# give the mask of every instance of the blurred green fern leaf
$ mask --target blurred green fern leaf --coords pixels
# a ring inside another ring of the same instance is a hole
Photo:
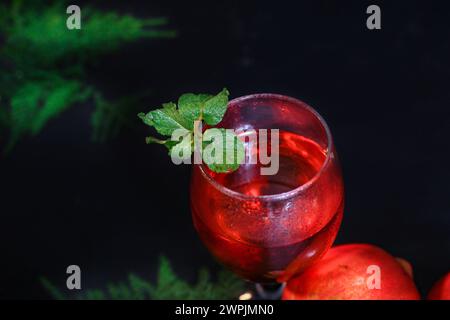
[[[6,149],[10,150],[23,136],[39,134],[48,122],[73,105],[94,98],[95,110],[91,120],[94,140],[103,141],[116,134],[126,121],[119,120],[128,114],[127,104],[120,101],[108,101],[97,98],[103,95],[96,87],[85,83],[86,64],[94,61],[99,55],[114,51],[123,44],[143,38],[171,38],[175,36],[175,31],[164,29],[168,22],[166,18],[139,19],[132,16],[98,10],[88,6],[82,7],[82,30],[68,30],[66,26],[66,1],[53,1],[52,4],[32,2],[23,3],[19,0],[0,3],[0,31],[3,41],[0,52],[0,143],[7,142]]]
[[[210,273],[205,269],[200,269],[196,284],[190,284],[179,277],[175,274],[167,258],[161,256],[155,284],[147,281],[134,274],[130,274],[127,282],[108,285],[106,290],[94,289],[89,289],[77,299],[98,300],[146,300],[150,299],[159,300],[171,300],[175,299],[186,300],[195,300],[199,299],[208,300],[236,299],[241,292],[245,289],[243,281],[233,274],[228,271],[222,270],[215,281],[211,280]],[[42,284],[54,299],[67,299],[67,297],[50,282],[46,279],[41,279]]]
[[[94,93],[94,111],[91,116],[92,132],[92,140],[95,142],[105,142],[107,139],[115,137],[123,126],[133,127],[133,124],[130,119],[132,119],[140,105],[140,101],[146,96],[136,94],[120,98],[113,101],[107,100],[99,93]]]
[[[25,83],[23,86],[19,87],[11,98],[10,125],[11,130],[9,143],[6,148],[11,148],[21,137],[27,134],[35,135],[39,133],[48,121],[57,116],[66,109],[76,102],[83,101],[89,96],[88,90],[84,88],[80,82],[73,80],[58,79],[57,81],[34,81]]]

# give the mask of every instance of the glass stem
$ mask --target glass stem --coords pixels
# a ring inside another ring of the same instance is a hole
[[[258,300],[278,300],[280,299],[285,286],[285,283],[281,283],[267,284],[256,283],[255,286],[256,291]]]

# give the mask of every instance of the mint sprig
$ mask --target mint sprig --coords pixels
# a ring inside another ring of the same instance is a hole
[[[212,132],[215,128],[211,128],[221,122],[227,109],[229,92],[225,87],[222,91],[215,95],[186,93],[179,97],[178,101],[178,105],[172,102],[164,103],[161,108],[153,110],[147,113],[139,113],[138,115],[146,125],[153,127],[159,134],[167,138],[161,139],[153,137],[146,137],[147,144],[154,143],[165,145],[168,148],[170,156],[176,150],[175,156],[182,159],[190,158],[194,150],[194,129],[195,121],[201,121],[207,124],[210,128],[202,133],[206,136],[211,136]],[[216,138],[209,141],[205,141],[201,144],[202,152],[202,159],[213,172],[228,172],[236,170],[242,162],[244,154],[244,145],[234,132],[221,128],[213,132],[223,141],[216,141]],[[171,138],[175,130],[181,130],[182,136],[177,140]],[[179,150],[190,150],[180,154]],[[219,159],[219,161],[211,161],[211,159]],[[224,154],[215,154],[220,151]],[[219,146],[219,148],[213,148]]]

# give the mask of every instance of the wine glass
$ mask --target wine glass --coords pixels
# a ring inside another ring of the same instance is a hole
[[[229,101],[228,110],[219,127],[235,129],[244,143],[247,154],[245,163],[232,173],[215,173],[203,164],[194,165],[191,178],[191,208],[194,225],[201,239],[213,256],[231,270],[245,279],[262,284],[283,283],[321,257],[331,246],[336,236],[342,219],[344,202],[344,188],[339,164],[329,128],[320,115],[305,103],[290,97],[274,94],[253,94]],[[246,137],[249,131],[258,134],[258,129],[279,129],[279,171],[273,175],[262,175],[260,169],[265,165],[247,163],[261,147]]]

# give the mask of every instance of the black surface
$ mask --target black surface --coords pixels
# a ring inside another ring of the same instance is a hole
[[[107,5],[97,2],[97,6],[112,8],[140,16],[167,15],[180,34],[176,40],[141,41],[101,60],[90,71],[90,81],[97,83],[111,96],[140,88],[147,88],[155,93],[142,108],[144,112],[187,91],[215,92],[226,86],[234,97],[257,92],[271,92],[289,95],[308,102],[320,112],[331,128],[343,166],[346,190],[346,203],[344,220],[337,243],[366,242],[381,246],[396,256],[404,257],[413,264],[417,283],[422,293],[426,293],[435,280],[450,269],[450,179],[448,127],[450,112],[450,54],[449,9],[445,2],[413,1],[382,3],[382,30],[370,31],[365,27],[367,2],[319,1],[284,3],[277,1],[269,3],[243,1],[218,3],[212,1],[198,5],[187,1],[176,4],[169,2],[110,1]],[[72,263],[82,267],[84,287],[100,287],[111,281],[124,280],[130,271],[152,279],[160,253],[167,255],[181,276],[193,280],[200,265],[218,268],[196,236],[191,222],[188,197],[190,167],[173,165],[162,147],[144,145],[143,138],[149,131],[135,118],[135,130],[125,130],[118,139],[105,144],[93,144],[90,140],[89,116],[92,106],[88,104],[74,107],[47,126],[43,133],[20,144],[9,157],[0,159],[0,213],[0,298],[49,298],[37,280],[43,274],[62,287],[65,282],[65,268]]]

